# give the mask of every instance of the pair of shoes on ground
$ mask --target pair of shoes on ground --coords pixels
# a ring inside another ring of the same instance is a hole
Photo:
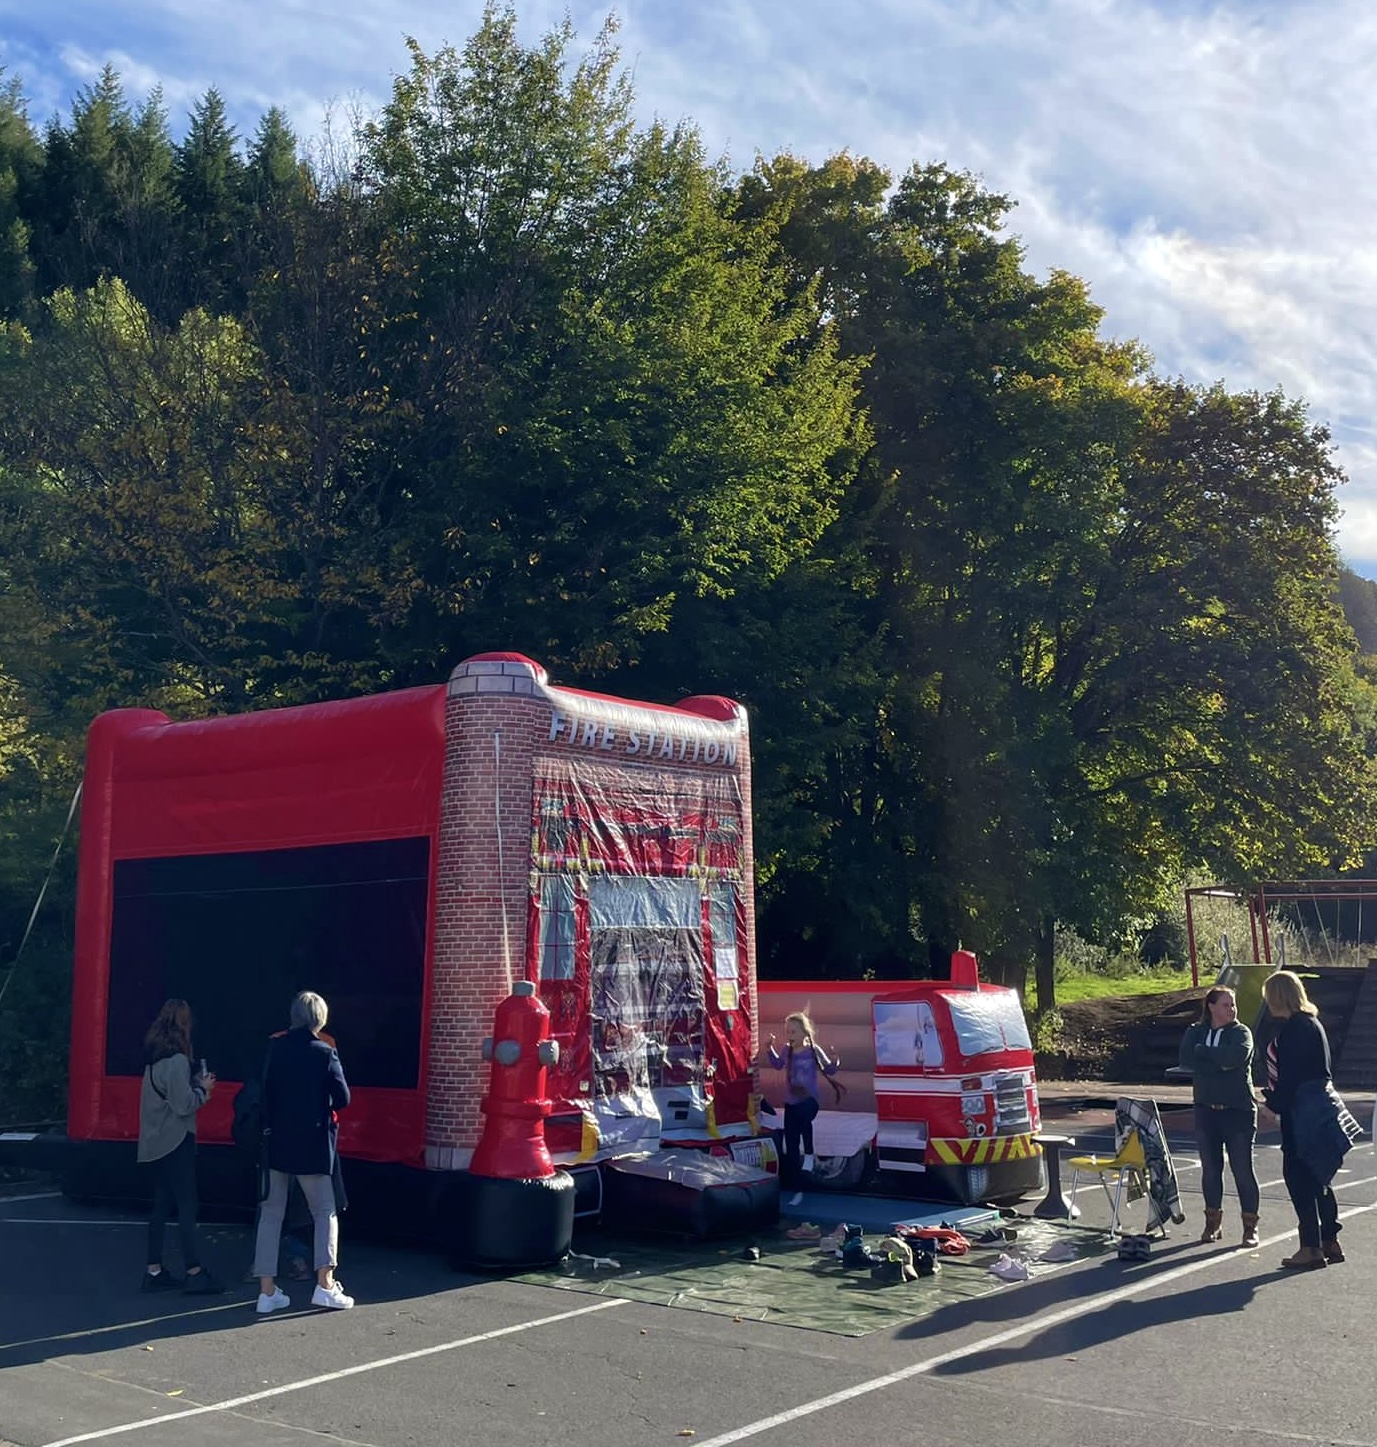
[[[822,1237],[822,1229],[818,1224],[810,1222],[802,1222],[789,1229],[785,1233],[790,1239],[804,1241],[820,1241]]]
[[[996,1261],[988,1268],[990,1273],[1006,1281],[1023,1281],[1030,1279],[1031,1273],[1026,1263],[1006,1253],[1002,1253]]]
[[[353,1298],[345,1293],[337,1281],[330,1287],[316,1285],[309,1303],[314,1307],[336,1310],[351,1309],[355,1303]],[[260,1293],[255,1309],[258,1314],[267,1315],[291,1306],[291,1299],[278,1287],[272,1294]]]
[[[1117,1253],[1121,1261],[1146,1261],[1150,1259],[1152,1236],[1145,1234],[1133,1234],[1120,1236]]]
[[[1016,1228],[1004,1226],[987,1229],[971,1239],[973,1245],[992,1245],[1017,1240],[1018,1233]]]
[[[1074,1245],[1068,1240],[1060,1240],[1053,1243],[1037,1257],[1039,1261],[1051,1264],[1068,1262],[1077,1259],[1078,1253]]]
[[[837,1254],[845,1241],[847,1232],[847,1227],[845,1223],[839,1223],[833,1230],[820,1238],[818,1245],[819,1254],[828,1255]]]

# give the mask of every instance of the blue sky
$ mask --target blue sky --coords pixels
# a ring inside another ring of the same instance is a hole
[[[816,160],[845,148],[898,170],[933,159],[972,171],[1019,202],[1012,221],[1036,273],[1060,266],[1085,278],[1106,312],[1105,333],[1142,340],[1164,374],[1298,395],[1333,432],[1348,477],[1337,541],[1347,561],[1377,578],[1377,251],[1369,237],[1377,200],[1377,7],[1367,0],[1242,0],[1230,6],[1170,0],[693,0],[621,0],[619,46],[634,78],[642,118],[692,119],[713,153],[725,153],[738,168],[783,149]],[[478,23],[482,1],[220,0],[0,0],[0,64],[23,80],[35,122],[67,109],[77,88],[113,62],[135,99],[160,82],[176,128],[204,89],[217,86],[244,134],[271,104],[282,106],[304,139],[319,134],[327,110],[375,109],[406,62],[404,36],[413,34],[426,49],[464,41]],[[609,6],[525,0],[516,7],[529,40],[569,14],[582,39],[593,38]]]

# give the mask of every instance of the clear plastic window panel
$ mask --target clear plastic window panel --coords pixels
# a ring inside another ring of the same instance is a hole
[[[963,1055],[970,1056],[1007,1049],[1032,1049],[1026,1022],[1017,994],[1011,991],[982,991],[977,993],[942,994],[950,1007],[959,1047]]]
[[[927,1002],[899,1001],[876,1001],[874,1005],[874,1036],[877,1065],[899,1067],[940,1068],[943,1063],[943,1052],[940,1037],[931,1007]]]
[[[737,891],[735,885],[728,883],[711,884],[708,891],[714,971],[719,986],[725,981],[735,981],[738,977],[737,906]]]
[[[589,881],[592,1047],[596,1095],[607,1096],[700,1082],[703,1074],[705,998],[701,887],[695,880],[603,876]]]
[[[547,981],[574,979],[575,971],[575,938],[574,881],[570,876],[546,875],[541,879],[540,906],[540,979]]]

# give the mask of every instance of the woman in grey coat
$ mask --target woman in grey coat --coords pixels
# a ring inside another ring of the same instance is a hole
[[[226,1288],[200,1263],[195,1160],[197,1112],[212,1095],[216,1079],[212,1072],[192,1071],[191,1012],[186,1000],[168,999],[145,1035],[147,1062],[141,1084],[137,1161],[151,1165],[154,1175],[153,1205],[148,1228],[146,1265],[141,1290],[152,1292],[180,1288],[188,1294],[216,1294]],[[175,1212],[178,1221],[186,1280],[173,1278],[162,1266],[162,1249],[167,1220]]]

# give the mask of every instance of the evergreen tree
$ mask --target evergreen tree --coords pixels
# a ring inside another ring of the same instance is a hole
[[[42,163],[42,149],[28,121],[26,104],[18,77],[7,78],[0,66],[0,317],[15,317],[23,312],[32,295],[35,271],[30,249],[31,232],[24,209],[35,187]]]
[[[183,282],[182,306],[205,305],[212,309],[233,311],[242,307],[246,292],[236,235],[243,222],[243,161],[238,152],[238,137],[228,120],[223,98],[213,87],[193,107],[186,137],[175,151],[173,184],[179,210],[179,235]]]

